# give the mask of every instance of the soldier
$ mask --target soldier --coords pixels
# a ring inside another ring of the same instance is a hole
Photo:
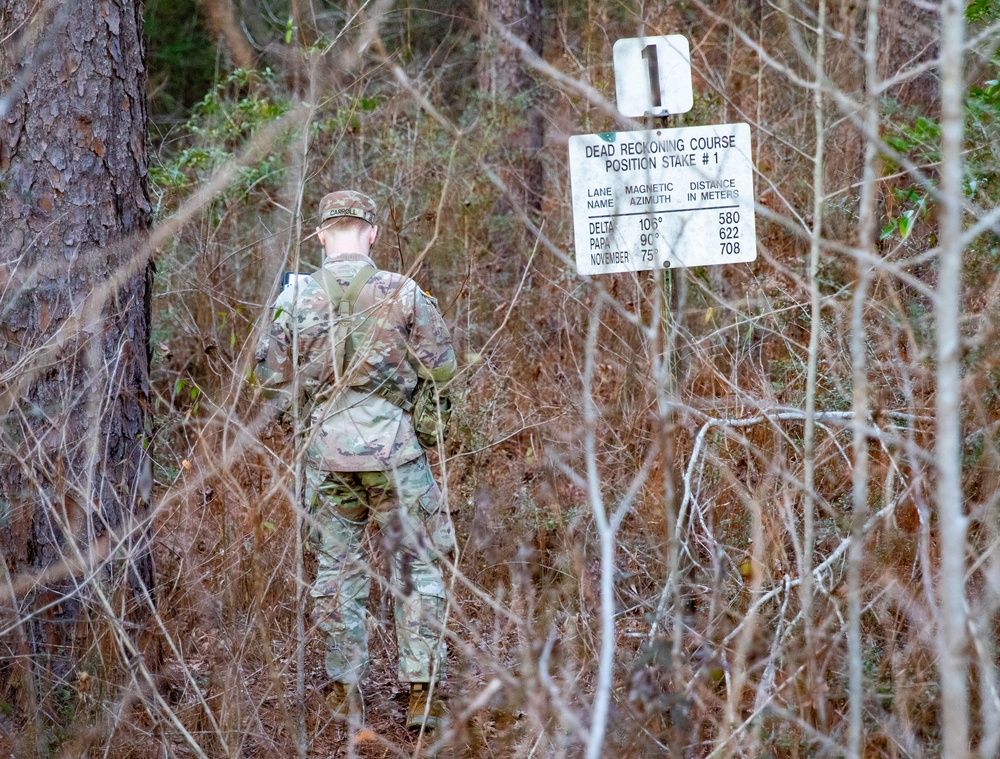
[[[357,708],[360,682],[369,671],[366,616],[371,578],[363,538],[370,517],[381,531],[391,567],[390,589],[393,599],[399,656],[398,679],[411,687],[406,723],[410,729],[436,729],[441,709],[432,684],[444,674],[445,588],[439,558],[454,548],[454,532],[412,421],[414,395],[419,381],[439,388],[456,374],[456,360],[450,337],[435,301],[406,276],[376,269],[368,253],[378,234],[375,202],[365,195],[351,190],[327,194],[320,202],[317,237],[326,254],[323,267],[296,286],[286,288],[276,300],[273,321],[258,350],[256,377],[276,405],[286,408],[292,401],[295,344],[297,340],[298,378],[310,415],[305,448],[306,492],[318,562],[318,574],[312,589],[315,622],[325,637],[327,673],[332,682],[326,701],[341,715]]]

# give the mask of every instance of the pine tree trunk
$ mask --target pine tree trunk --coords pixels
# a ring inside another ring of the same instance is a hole
[[[536,221],[541,215],[544,190],[544,167],[540,156],[544,143],[544,119],[538,100],[537,85],[520,52],[503,40],[501,29],[525,42],[534,53],[541,57],[543,50],[543,25],[542,0],[481,0],[480,15],[483,30],[479,72],[480,88],[490,95],[505,134],[503,153],[497,157],[500,164],[499,174],[510,194],[497,200],[493,214],[500,218],[513,216],[517,207]],[[491,244],[495,253],[501,257],[502,268],[509,273],[519,275],[519,268],[526,256],[524,235],[513,232],[522,228],[519,221],[509,220],[499,222],[491,236]]]
[[[879,28],[880,32],[878,65],[880,80],[887,80],[919,66],[936,60],[940,56],[941,25],[936,4],[913,3],[908,0],[885,0],[880,6]],[[929,111],[937,108],[941,97],[938,72],[931,68],[919,75],[905,78],[887,90],[886,95],[902,104],[909,106],[920,106]]]
[[[0,577],[0,629],[16,628],[0,640],[0,691],[15,687],[22,707],[37,699],[43,713],[72,688],[82,660],[95,655],[100,616],[148,605],[152,574],[146,517],[152,483],[148,446],[150,288],[152,270],[145,244],[151,209],[147,191],[146,84],[141,5],[127,0],[77,0],[41,4],[24,0],[0,0],[0,307],[0,543],[7,575]]]

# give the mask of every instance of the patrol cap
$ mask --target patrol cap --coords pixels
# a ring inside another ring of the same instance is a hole
[[[323,197],[319,204],[320,224],[337,217],[352,216],[361,219],[375,227],[377,208],[375,202],[368,196],[359,192],[348,190],[341,190],[327,194]]]

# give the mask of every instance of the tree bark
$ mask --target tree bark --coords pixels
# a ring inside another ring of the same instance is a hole
[[[932,4],[916,3],[911,0],[886,0],[879,5],[879,49],[878,70],[881,81],[888,80],[936,59],[940,54],[941,24],[938,12]],[[938,72],[931,69],[915,76],[907,77],[887,90],[887,96],[906,106],[918,106],[930,111],[937,107],[941,96]]]
[[[496,217],[512,217],[518,205],[529,217],[536,219],[541,215],[544,190],[544,168],[540,156],[544,143],[544,119],[538,100],[538,85],[521,59],[520,53],[503,39],[504,31],[522,40],[540,57],[543,52],[542,0],[483,0],[480,4],[480,16],[483,29],[479,69],[480,89],[489,94],[504,133],[503,148],[498,157],[500,164],[500,177],[510,194],[499,198],[493,210]],[[511,231],[520,228],[519,222],[501,222],[491,236],[491,244],[508,271],[515,272],[525,256],[522,236]]]
[[[149,448],[149,338],[152,267],[143,241],[152,216],[147,187],[146,86],[141,5],[127,0],[73,1],[40,4],[23,0],[0,0],[0,213],[0,544],[7,574],[0,578],[0,629],[13,631],[0,639],[0,661],[17,662],[21,672],[0,669],[0,691],[16,684],[23,707],[36,696],[44,714],[57,684],[61,695],[76,682],[73,672],[95,644],[98,617],[112,613],[108,599],[133,612],[147,605],[153,572],[145,522],[152,484]]]

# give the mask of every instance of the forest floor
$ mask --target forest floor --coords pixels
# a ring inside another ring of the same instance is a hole
[[[224,734],[230,755],[253,757],[288,755],[299,734],[295,618],[294,518],[286,500],[270,493],[270,475],[259,471],[252,456],[226,478],[210,477],[195,487],[182,488],[187,497],[164,500],[157,528],[158,605],[181,657],[165,648],[159,688],[185,724],[202,728],[212,745]],[[321,635],[312,625],[309,591],[316,563],[307,550],[303,574],[306,636],[304,684],[308,757],[493,756],[492,742],[502,746],[525,731],[524,693],[511,690],[525,643],[525,632],[504,627],[457,583],[449,618],[448,677],[439,685],[447,716],[440,731],[420,737],[404,728],[409,688],[396,679],[397,655],[391,596],[383,582],[374,581],[369,602],[370,675],[362,684],[363,714],[349,719],[332,714],[324,701],[327,684]],[[506,549],[483,544],[506,539],[503,509],[496,524],[484,525],[483,497],[478,508],[452,508],[462,550],[459,567],[468,577],[495,578],[496,566],[521,566]],[[371,524],[367,535],[374,577],[387,578],[386,558],[379,532]],[[464,466],[449,470],[451,504],[475,501],[465,484],[470,471]],[[195,756],[179,732],[166,728],[173,756]],[[502,458],[488,467],[493,482],[504,479]],[[484,636],[497,642],[486,651]],[[219,730],[207,717],[210,708]],[[187,473],[196,474],[198,458]]]

